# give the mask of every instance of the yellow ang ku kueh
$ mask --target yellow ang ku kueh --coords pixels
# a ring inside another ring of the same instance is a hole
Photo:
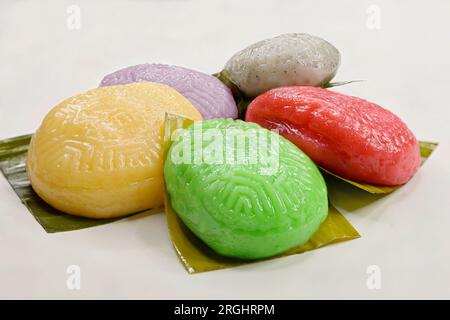
[[[50,111],[32,139],[27,160],[27,171],[33,188],[42,199],[55,208],[72,215],[94,218],[109,218],[123,216],[163,205],[163,169],[162,128],[166,112],[197,120],[202,120],[200,113],[186,98],[167,85],[148,82],[141,82],[132,84],[97,88],[65,100]]]

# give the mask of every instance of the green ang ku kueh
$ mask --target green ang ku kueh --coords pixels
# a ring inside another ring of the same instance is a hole
[[[166,187],[174,210],[190,230],[217,253],[224,256],[245,259],[267,258],[284,252],[307,242],[318,229],[327,216],[328,206],[326,185],[318,168],[303,152],[290,142],[277,134],[250,123],[228,119],[204,121],[193,125],[181,133],[168,151],[164,169]]]

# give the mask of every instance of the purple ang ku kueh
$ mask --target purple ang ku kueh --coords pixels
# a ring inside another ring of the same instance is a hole
[[[142,64],[140,65],[132,66],[119,70],[104,77],[101,82],[100,86],[122,85],[142,81],[147,81],[161,83],[168,85],[176,90],[188,99],[200,112],[204,119],[227,118],[232,118],[234,119],[238,117],[238,110],[230,89],[223,84],[220,80],[210,75],[197,71],[181,67],[159,64]]]

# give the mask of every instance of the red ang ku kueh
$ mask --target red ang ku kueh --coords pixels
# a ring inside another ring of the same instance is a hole
[[[273,89],[262,94],[252,101],[248,108],[246,115],[246,121],[255,122],[268,129],[277,129],[281,135],[293,142],[316,162],[320,166],[340,176],[354,181],[380,185],[392,186],[404,184],[413,176],[420,166],[420,152],[417,140],[413,134],[402,120],[391,112],[374,103],[355,97],[349,96],[317,87],[293,86]]]

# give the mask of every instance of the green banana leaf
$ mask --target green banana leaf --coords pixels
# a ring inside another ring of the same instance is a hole
[[[359,183],[339,176],[323,168],[320,168],[324,173],[330,175],[348,183],[358,188],[373,194],[385,194],[390,193],[396,190],[403,185],[397,186],[386,186],[374,185],[363,183]],[[421,165],[423,165],[428,158],[432,153],[438,145],[438,143],[431,142],[419,141],[419,145],[421,154]]]
[[[26,171],[26,158],[29,145],[31,138],[31,134],[0,141],[0,170],[5,177],[22,202],[46,232],[51,233],[76,230],[101,225],[118,220],[119,219],[109,219],[99,220],[79,217],[68,215],[50,206],[46,203],[35,193],[30,184]]]
[[[176,214],[171,205],[167,194],[166,193],[165,209],[169,232],[175,251],[180,261],[184,267],[190,274],[216,270],[257,262],[263,260],[249,261],[229,258],[218,255],[190,231]],[[271,259],[302,253],[323,247],[331,244],[360,238],[359,234],[337,209],[330,205],[327,218],[322,224],[317,232],[303,245],[299,246]]]
[[[165,195],[165,210],[169,232],[176,253],[181,263],[190,274],[227,268],[255,262],[229,258],[224,257],[217,254],[205,244],[189,230],[177,215],[171,205],[170,198],[166,190]],[[355,239],[361,237],[352,225],[330,204],[327,218],[322,224],[319,229],[308,242],[270,259],[301,253],[319,248],[334,243]],[[166,155],[171,143],[175,137],[173,134],[179,129],[186,128],[193,123],[193,121],[172,115],[166,115],[164,130],[164,154]]]
[[[234,99],[235,99],[238,110],[238,118],[244,120],[246,111],[249,103],[251,102],[251,99],[245,96],[240,90],[236,84],[232,81],[230,76],[228,72],[226,70],[223,70],[220,72],[212,75],[217,78],[229,88],[233,95]]]
[[[345,81],[333,82],[328,82],[322,85],[321,87],[324,88],[329,88],[334,87],[341,86],[353,83],[359,82],[363,82],[366,80],[353,80],[349,81]]]

